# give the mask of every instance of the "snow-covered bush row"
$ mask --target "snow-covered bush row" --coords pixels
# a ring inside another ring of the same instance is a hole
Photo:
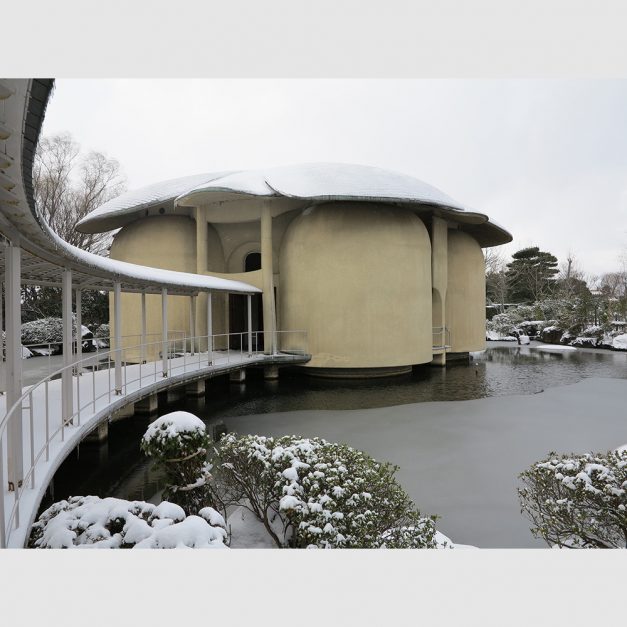
[[[422,517],[394,477],[397,468],[387,463],[380,463],[363,453],[345,445],[330,443],[322,439],[287,436],[277,438],[254,435],[236,436],[228,433],[217,445],[215,496],[224,506],[227,501],[240,503],[252,510],[279,547],[364,548],[436,548],[434,517]]]
[[[212,507],[201,510],[198,516],[187,516],[180,506],[167,502],[162,502],[158,505],[140,501],[130,501],[114,498],[100,498],[96,496],[79,496],[55,503],[42,513],[32,529],[29,546],[33,548],[160,548],[164,549],[183,548],[225,548],[224,541],[226,535],[223,518]]]
[[[492,319],[486,321],[486,340],[517,341],[517,336],[521,337],[528,336],[549,344],[571,345],[576,347],[603,348],[618,350],[627,350],[624,340],[614,340],[624,334],[614,329],[610,323],[602,325],[589,325],[582,329],[580,325],[572,325],[569,317],[574,305],[562,300],[548,300],[537,303],[533,306],[522,306],[510,307],[506,312],[494,315]],[[545,314],[556,316],[545,320],[527,318],[524,316],[536,316]],[[525,339],[521,343],[529,343]]]
[[[208,502],[207,483],[211,468],[207,461],[207,454],[211,441],[207,433],[205,424],[201,419],[190,413],[182,411],[176,411],[160,417],[149,425],[141,441],[141,450],[147,455],[154,458],[156,462],[165,472],[167,485],[163,493],[163,498],[181,506],[187,514],[197,514]]]
[[[627,450],[619,450],[603,454],[561,455],[550,453],[548,458],[535,464],[521,475],[524,486],[518,490],[522,510],[530,519],[534,525],[531,530],[534,535],[543,539],[551,546],[575,548],[627,548]]]
[[[21,329],[21,338],[22,344],[35,344],[58,343],[63,342],[63,322],[61,318],[50,317],[23,323]],[[91,337],[91,332],[87,327],[83,325],[81,331],[81,337]],[[73,337],[76,338],[77,330],[76,320],[73,316]]]

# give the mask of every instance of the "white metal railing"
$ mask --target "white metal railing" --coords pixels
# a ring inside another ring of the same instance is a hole
[[[63,341],[49,341],[36,343],[22,344],[22,347],[26,348],[33,354],[31,359],[40,360],[47,359],[47,374],[51,374],[55,370],[57,365],[52,358],[62,355]],[[104,336],[102,337],[82,338],[81,345],[91,343],[91,348],[87,348],[83,347],[81,351],[83,355],[89,354],[92,359],[97,360],[108,352],[115,343],[115,336]],[[169,340],[182,340],[185,336],[185,331],[181,330],[168,330],[168,336]],[[134,340],[141,342],[142,334],[121,335],[122,345]],[[77,347],[77,338],[73,337],[72,341],[73,353],[74,357],[78,354]],[[157,337],[161,338],[161,332],[145,333],[145,338]]]
[[[20,527],[20,502],[28,489],[35,490],[37,467],[40,462],[49,462],[52,446],[65,442],[67,430],[76,430],[88,419],[111,404],[115,399],[150,386],[164,377],[178,376],[190,372],[197,372],[206,368],[244,364],[263,354],[261,347],[262,331],[245,332],[188,337],[184,336],[130,346],[123,346],[89,356],[52,372],[32,386],[25,388],[20,398],[9,408],[0,422],[0,548],[6,547],[13,531]],[[14,499],[7,512],[5,506],[8,485],[5,481],[5,474],[8,470],[8,456],[7,427],[15,415],[20,415],[23,427],[22,437],[23,475],[21,484],[12,486]],[[276,355],[307,355],[307,333],[303,331],[277,331],[273,344],[278,347]],[[71,377],[72,413],[64,416],[64,403],[61,382],[64,374]],[[137,354],[150,354],[151,350],[158,358],[151,361],[136,360]],[[106,376],[97,376],[103,370],[108,371]]]
[[[450,338],[450,330],[446,327],[432,327],[432,348],[435,349],[443,350],[449,349],[451,345]]]

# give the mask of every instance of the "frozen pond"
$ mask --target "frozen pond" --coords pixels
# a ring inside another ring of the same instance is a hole
[[[520,514],[516,494],[517,474],[552,450],[574,452],[609,449],[627,443],[627,354],[618,352],[572,351],[551,353],[532,347],[492,346],[469,366],[458,366],[447,369],[422,369],[407,377],[366,382],[340,382],[285,376],[277,383],[266,383],[252,376],[244,387],[215,382],[206,399],[179,401],[162,410],[186,409],[202,416],[209,424],[222,419],[230,431],[271,435],[298,434],[345,442],[401,466],[398,477],[423,513],[440,514],[439,528],[456,542],[484,547],[544,547],[530,535],[528,521]],[[66,462],[55,480],[55,500],[75,493],[148,500],[160,489],[160,479],[139,452],[139,439],[148,421],[133,419],[112,426],[108,445],[81,447],[79,454]]]

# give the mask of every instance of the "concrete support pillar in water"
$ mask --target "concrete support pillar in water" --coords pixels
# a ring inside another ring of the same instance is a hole
[[[241,383],[245,382],[246,378],[246,370],[243,368],[230,372],[229,377],[229,381],[232,383]]]

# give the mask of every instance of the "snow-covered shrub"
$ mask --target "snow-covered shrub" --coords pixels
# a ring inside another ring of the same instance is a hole
[[[229,499],[245,504],[263,524],[278,547],[371,548],[379,547],[432,548],[436,546],[434,517],[422,517],[394,477],[397,468],[387,463],[380,463],[363,453],[345,445],[330,443],[322,439],[287,436],[278,438],[250,435],[239,437],[229,433],[217,443],[215,471],[217,488],[229,493]]]
[[[207,480],[210,475],[210,466],[207,461],[207,453],[211,441],[207,433],[204,422],[189,412],[177,411],[162,416],[149,425],[141,441],[141,450],[147,455],[154,458],[159,466],[165,470],[167,484],[162,495],[166,500],[181,506],[187,514],[198,514],[203,507],[212,504],[208,501]]]
[[[96,338],[110,338],[110,326],[107,324],[99,324],[94,330],[92,335]]]
[[[158,505],[140,501],[130,501],[114,498],[100,498],[96,496],[78,496],[55,503],[42,513],[32,529],[29,546],[33,548],[224,548],[225,531],[223,521],[210,519],[211,513],[206,511],[204,516],[187,516],[180,506],[167,502],[162,502]]]
[[[520,475],[524,485],[518,492],[522,510],[530,519],[534,525],[531,530],[534,536],[543,538],[549,545],[574,548],[627,548],[627,449],[603,454],[565,455],[550,453],[548,458],[535,464]]]
[[[63,341],[63,322],[61,318],[44,318],[42,319],[24,323],[21,328],[22,344],[43,344]]]
[[[516,339],[513,334],[518,332],[518,328],[515,321],[508,312],[505,313],[495,314],[491,320],[486,321],[486,340],[498,340],[515,341]]]
[[[580,337],[584,337],[595,338],[600,339],[603,335],[603,330],[601,326],[593,325],[587,327],[580,333]]]
[[[24,323],[21,328],[21,340],[23,344],[35,344],[62,343],[63,339],[63,322],[62,318],[48,317]],[[90,338],[92,335],[88,327],[82,325],[81,334],[81,338]],[[77,338],[77,327],[75,315],[73,316],[72,323],[73,340]]]

